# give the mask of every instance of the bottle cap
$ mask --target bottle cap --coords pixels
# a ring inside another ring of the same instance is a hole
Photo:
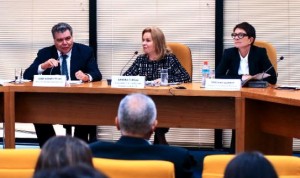
[[[208,65],[208,61],[204,61],[204,65]]]

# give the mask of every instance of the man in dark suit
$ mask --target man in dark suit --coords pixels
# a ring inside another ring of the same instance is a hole
[[[121,131],[122,137],[115,143],[98,141],[91,144],[90,146],[94,157],[117,159],[136,160],[166,160],[174,163],[176,178],[187,178],[192,177],[192,172],[191,168],[195,162],[187,149],[165,145],[152,145],[149,140],[156,127],[157,123],[156,117],[157,113],[155,104],[151,98],[142,94],[131,94],[123,98],[118,109],[118,114],[115,120],[117,128]]]
[[[32,64],[25,70],[23,78],[33,80],[34,75],[42,74],[47,75],[66,75],[67,80],[81,80],[84,82],[98,81],[102,79],[102,76],[98,68],[97,62],[94,56],[92,48],[82,44],[74,43],[73,38],[73,32],[72,28],[69,24],[65,23],[59,23],[54,25],[52,29],[52,34],[54,41],[54,45],[41,49],[38,53],[36,58]],[[34,124],[39,144],[41,146],[46,142],[49,137],[55,136],[55,132],[51,124]],[[75,126],[75,130],[74,135],[86,141],[91,141],[92,137],[95,139],[96,133],[96,126]],[[90,133],[90,139],[87,138]]]

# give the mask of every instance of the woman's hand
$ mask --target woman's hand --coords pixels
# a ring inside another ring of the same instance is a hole
[[[154,82],[154,86],[159,86],[161,82],[161,79],[160,78],[153,81]]]
[[[250,75],[243,75],[242,77],[242,81],[244,81],[252,78],[252,76]]]

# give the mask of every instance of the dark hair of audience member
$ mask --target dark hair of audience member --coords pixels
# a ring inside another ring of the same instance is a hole
[[[79,164],[65,167],[60,169],[47,169],[36,171],[33,178],[108,178],[108,177],[94,168],[88,165],[82,164],[79,163]]]
[[[231,160],[228,164],[225,170],[224,178],[278,178],[278,176],[273,166],[264,156],[264,155],[259,152],[245,152],[238,155]]]
[[[57,136],[49,139],[43,146],[41,150],[41,152],[38,158],[35,170],[36,171],[44,169],[57,169],[62,168],[66,166],[71,166],[76,165],[80,163],[88,165],[92,167],[93,167],[92,156],[91,151],[88,145],[83,141],[75,137],[67,136]]]

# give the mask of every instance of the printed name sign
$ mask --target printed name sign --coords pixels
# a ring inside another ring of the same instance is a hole
[[[114,88],[144,88],[145,86],[145,76],[112,76],[111,87]]]
[[[33,86],[40,86],[57,87],[64,87],[66,84],[66,76],[64,75],[34,75]]]
[[[240,90],[241,88],[241,80],[237,79],[206,79],[205,88],[205,89],[210,90]]]

